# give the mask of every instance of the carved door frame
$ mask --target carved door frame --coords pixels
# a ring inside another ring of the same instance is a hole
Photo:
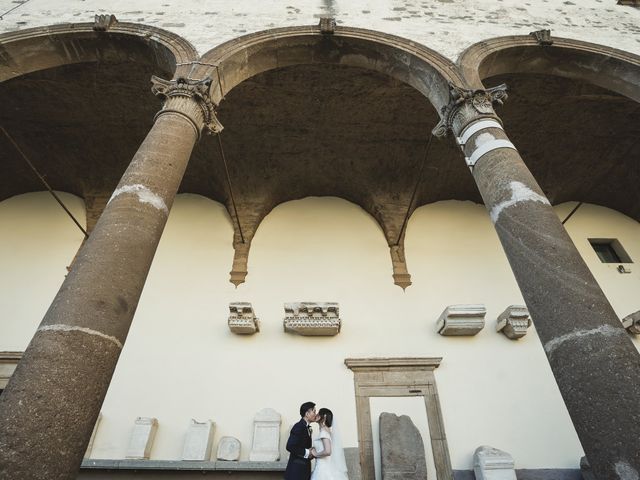
[[[434,369],[438,367],[442,359],[441,357],[413,357],[411,358],[345,358],[345,364],[354,374],[359,451],[362,480],[375,480],[375,474],[370,402],[370,397],[399,397],[422,396],[424,399],[429,427],[430,438],[436,471],[437,480],[454,480],[434,373]]]

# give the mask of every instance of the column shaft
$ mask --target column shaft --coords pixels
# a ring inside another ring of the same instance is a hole
[[[589,462],[599,480],[638,479],[640,470],[640,415],[638,407],[640,400],[640,357],[617,316],[534,178],[514,148],[490,148],[509,141],[502,129],[489,126],[479,130],[469,137],[463,147],[466,157],[477,162],[473,168],[473,175],[530,312],[559,388]]]
[[[73,266],[40,325],[0,400],[0,479],[75,479],[127,334],[170,209],[199,133],[193,122],[178,112],[172,111],[160,115],[133,159],[89,238],[80,251]]]

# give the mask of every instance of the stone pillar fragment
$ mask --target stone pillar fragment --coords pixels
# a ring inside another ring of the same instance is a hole
[[[531,319],[528,310],[525,306],[515,305],[511,305],[500,314],[497,320],[496,329],[498,332],[502,332],[506,337],[512,340],[516,340],[526,335],[528,329],[531,325]]]
[[[279,448],[281,417],[279,413],[274,410],[269,408],[265,408],[256,414],[254,418],[254,423],[253,444],[249,459],[251,461],[278,461],[280,458],[280,452]]]
[[[22,359],[0,399],[0,478],[23,479],[75,479],[124,343],[155,252],[194,145],[204,127],[217,132],[221,127],[215,119],[213,105],[209,98],[209,80],[197,81],[182,79],[170,82],[155,79],[154,92],[165,100],[163,108],[156,116],[155,123],[132,160],[89,237],[78,253],[75,262],[26,350]]]
[[[434,131],[434,135],[441,135],[452,129],[478,187],[526,303],[579,438],[598,480],[618,480],[622,478],[640,478],[640,450],[636,443],[628,440],[640,438],[640,414],[636,411],[640,398],[640,356],[623,328],[613,309],[577,250],[541,189],[507,136],[491,105],[506,98],[505,87],[473,91],[451,86],[450,102],[442,111],[442,120]]]
[[[131,432],[129,443],[126,454],[126,459],[140,459],[147,460],[150,458],[150,454],[158,427],[158,422],[156,418],[150,417],[137,417],[135,421],[134,426]]]
[[[482,446],[477,448],[474,454],[474,472],[476,480],[516,480],[515,468],[515,464],[511,455],[506,452],[500,450],[489,446]]]
[[[208,461],[211,456],[211,452],[215,423],[210,420],[203,422],[198,422],[192,418],[185,437],[182,456],[182,460],[203,461]]]

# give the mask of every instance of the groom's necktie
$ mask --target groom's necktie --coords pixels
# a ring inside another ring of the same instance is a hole
[[[309,424],[307,427],[308,436],[309,435],[311,438],[312,434],[312,428]]]

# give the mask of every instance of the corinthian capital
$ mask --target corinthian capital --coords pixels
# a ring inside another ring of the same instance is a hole
[[[164,101],[163,109],[156,116],[170,112],[181,114],[193,123],[199,135],[203,128],[210,133],[218,133],[222,131],[223,127],[218,120],[215,114],[217,105],[211,99],[209,95],[209,88],[211,84],[211,79],[195,80],[181,77],[174,80],[165,80],[152,75],[152,92]]]
[[[466,125],[472,121],[484,117],[496,117],[493,107],[494,102],[501,104],[507,99],[506,84],[484,90],[476,90],[464,89],[450,84],[450,98],[449,103],[442,108],[440,121],[433,130],[433,134],[438,137],[445,137],[450,129],[456,134],[463,130]]]

